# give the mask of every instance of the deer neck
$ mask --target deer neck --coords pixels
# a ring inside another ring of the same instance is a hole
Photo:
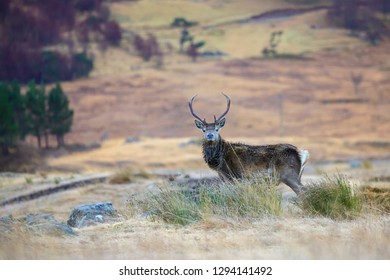
[[[220,137],[218,141],[211,142],[205,141],[203,143],[203,156],[205,161],[211,169],[217,170],[221,169],[222,166],[224,161],[224,152],[225,142]]]

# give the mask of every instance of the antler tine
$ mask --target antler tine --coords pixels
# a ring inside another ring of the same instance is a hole
[[[199,116],[194,113],[192,106],[193,101],[197,95],[195,95],[190,99],[189,106],[190,110],[193,116],[200,121],[205,124],[206,122],[206,120],[204,119],[202,120]]]
[[[216,123],[220,121],[228,112],[230,108],[230,106],[231,100],[229,96],[223,93],[221,94],[224,95],[226,97],[227,101],[227,108],[225,112],[217,119],[215,117],[214,115],[215,123]]]

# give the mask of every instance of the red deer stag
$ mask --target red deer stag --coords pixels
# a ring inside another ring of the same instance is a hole
[[[216,170],[222,180],[230,180],[246,178],[260,174],[270,176],[278,182],[282,182],[289,186],[298,195],[304,188],[300,181],[304,167],[309,157],[309,152],[305,150],[299,150],[294,146],[290,144],[283,144],[256,146],[239,143],[231,143],[222,139],[219,133],[220,129],[225,125],[225,116],[228,112],[230,108],[230,97],[224,94],[227,100],[227,110],[218,118],[214,117],[214,123],[207,123],[205,119],[200,118],[193,110],[193,102],[196,96],[193,96],[189,102],[189,107],[192,114],[196,119],[194,124],[203,131],[203,156],[205,161],[211,169]]]

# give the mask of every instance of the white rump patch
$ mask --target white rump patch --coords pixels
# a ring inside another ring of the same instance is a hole
[[[299,176],[300,178],[304,169],[304,167],[307,162],[309,158],[309,152],[306,150],[299,150],[299,156],[301,160],[301,167]]]

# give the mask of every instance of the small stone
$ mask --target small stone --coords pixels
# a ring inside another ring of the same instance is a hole
[[[127,137],[125,140],[125,144],[134,143],[140,142],[140,139],[137,137]]]
[[[356,159],[353,159],[349,161],[350,167],[354,169],[356,168],[360,168],[362,167],[362,163],[361,161]]]

